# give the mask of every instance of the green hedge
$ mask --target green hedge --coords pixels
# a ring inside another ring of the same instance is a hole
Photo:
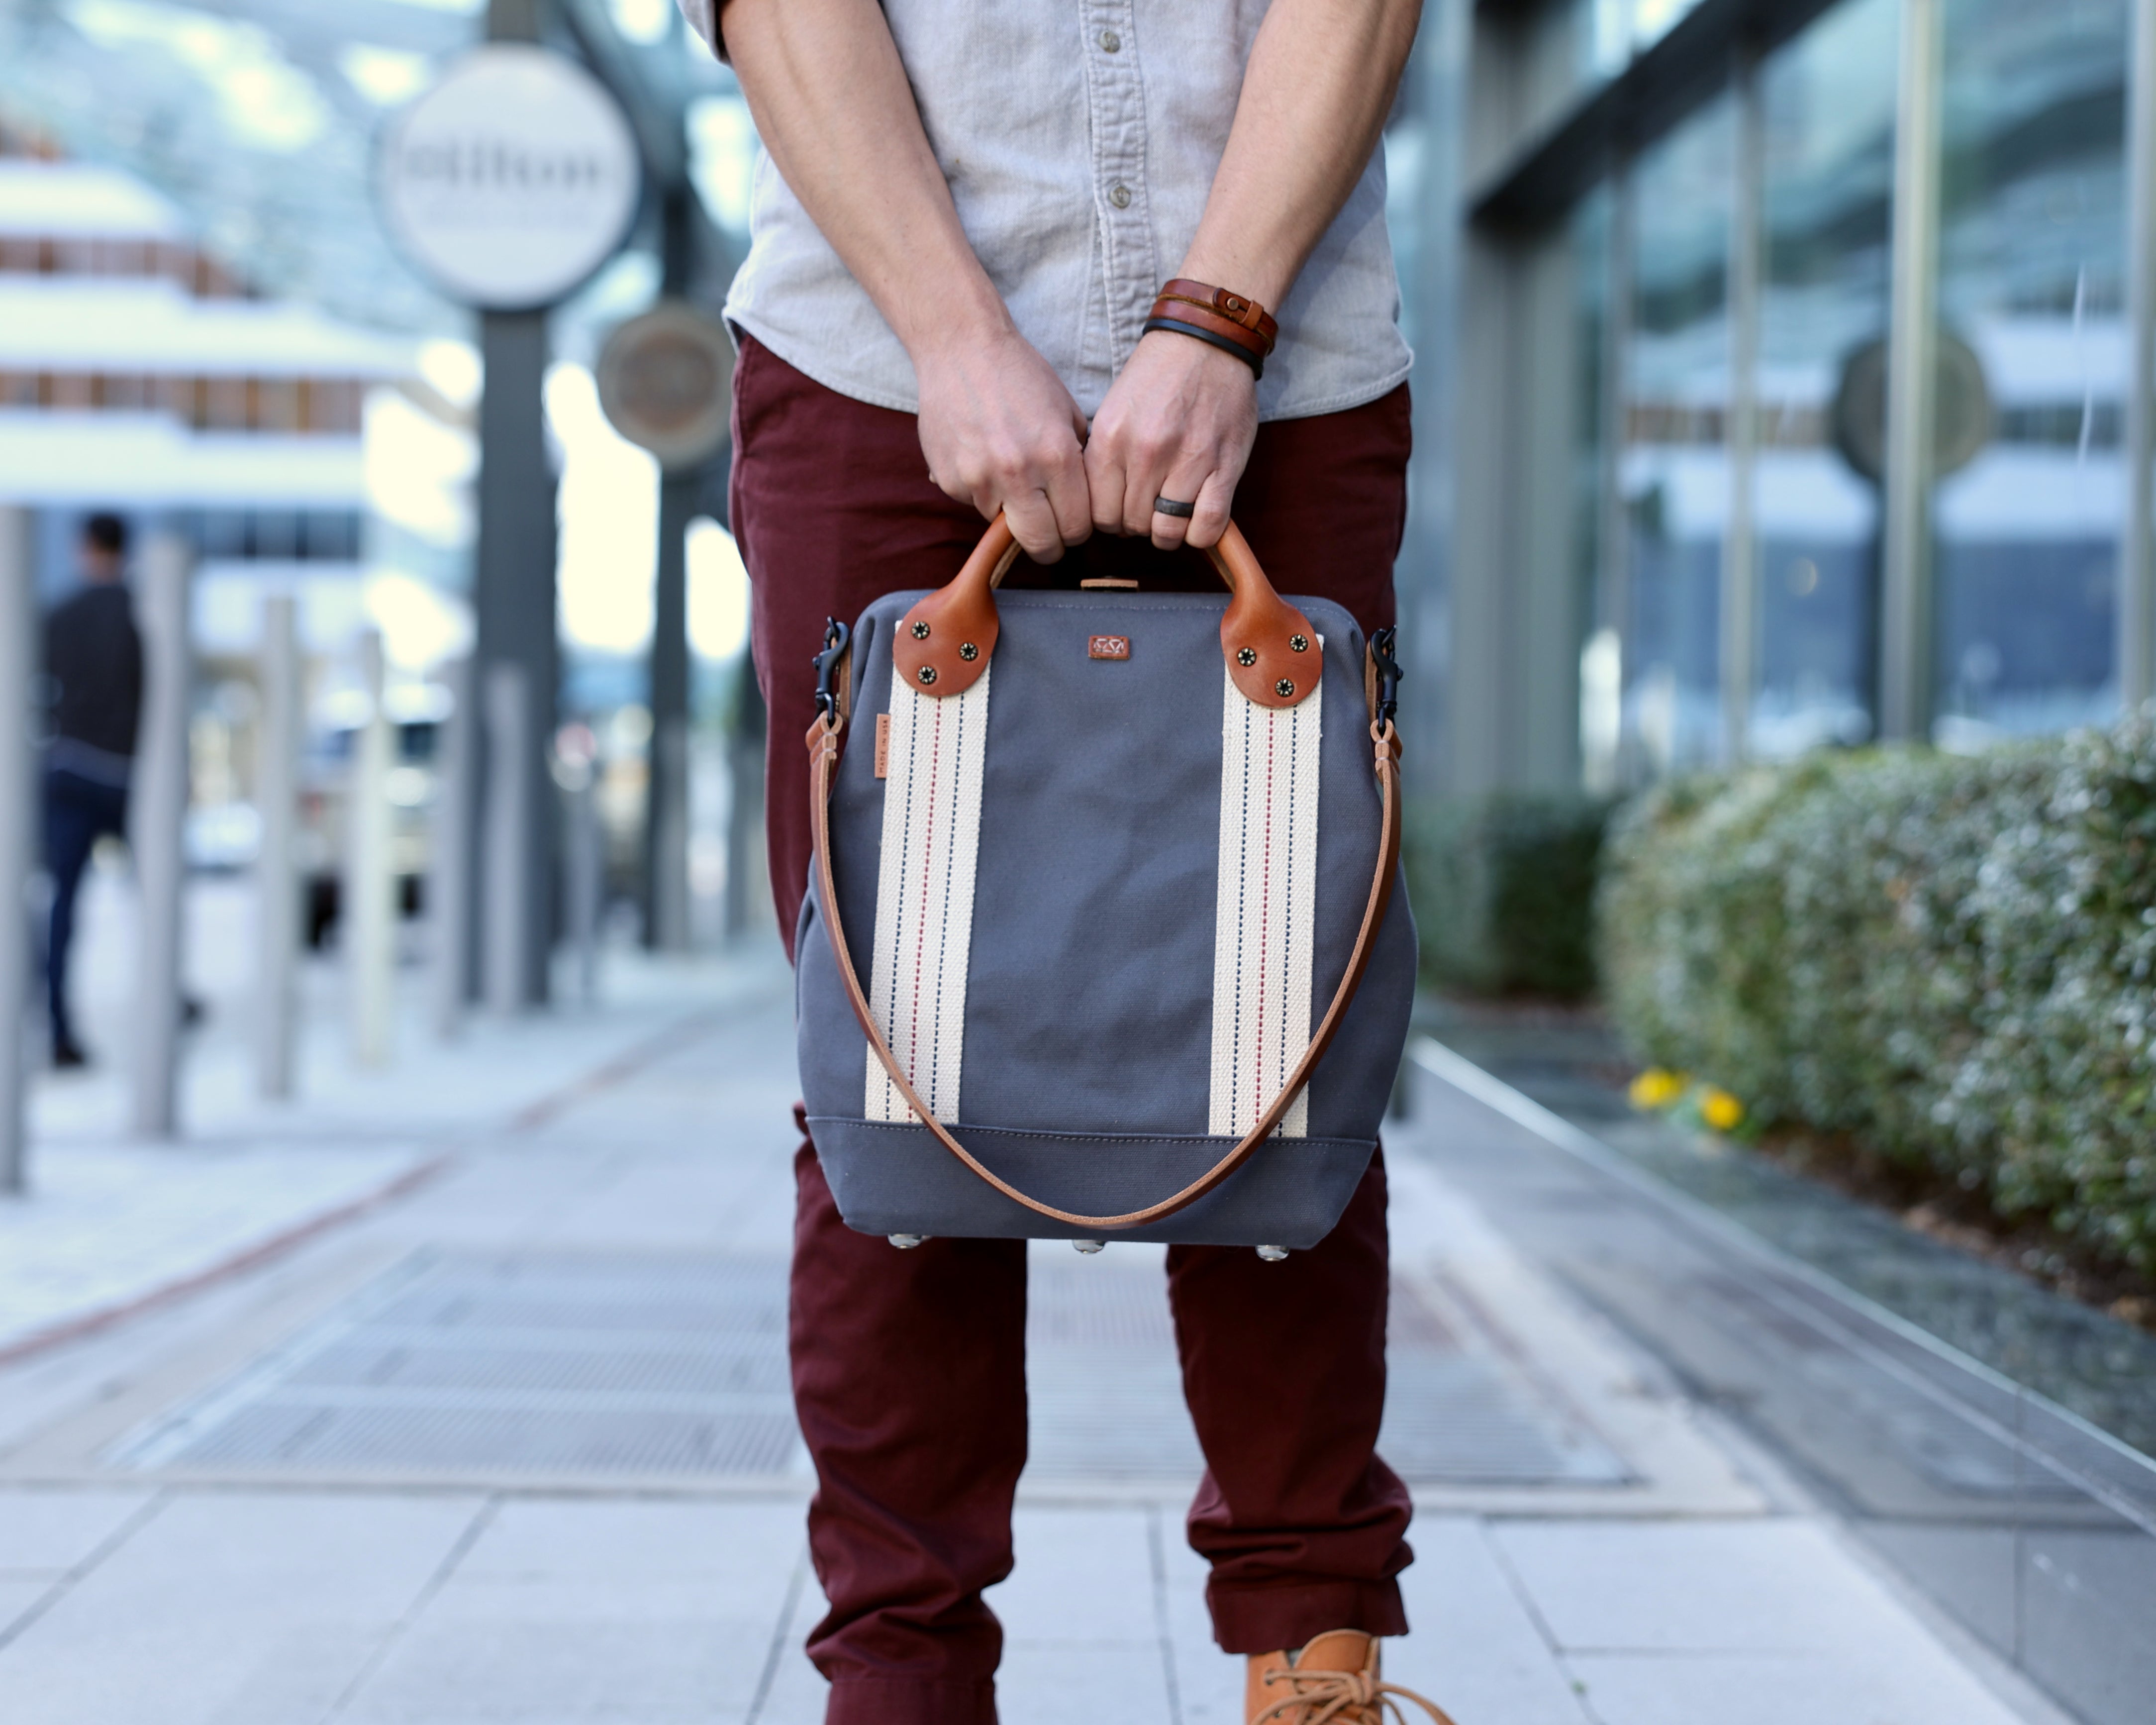
[[[2108,732],[2084,732],[1969,759],[1904,750],[1814,757],[1792,766],[1675,783],[1635,799],[1614,823],[1597,906],[1604,992],[1617,1024],[1644,1058],[1720,1084],[1742,1099],[1754,1125],[1801,1124],[1849,1132],[1888,1156],[1940,1168],[2010,1214],[2038,1212],[2104,1254],[2156,1270],[2156,709]]]
[[[1423,975],[1434,985],[1482,994],[1525,993],[1571,999],[1590,993],[1594,987],[1594,901],[1599,854],[1610,809],[1607,800],[1563,793],[1502,792],[1421,804],[1409,811],[1405,847],[1410,893],[1420,937]]]

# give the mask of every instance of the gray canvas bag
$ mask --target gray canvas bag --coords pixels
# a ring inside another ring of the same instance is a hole
[[[926,1236],[1127,1239],[1258,1246],[1269,1258],[1317,1244],[1334,1225],[1366,1169],[1402,1053],[1412,1000],[1416,943],[1404,894],[1395,891],[1400,814],[1390,629],[1369,644],[1339,605],[1277,596],[1235,527],[1210,555],[1229,596],[1136,591],[1131,583],[1088,583],[1079,591],[995,592],[1018,551],[1000,517],[949,586],[887,596],[828,633],[809,744],[814,859],[796,940],[799,1067],[814,1144],[845,1223],[906,1246]]]

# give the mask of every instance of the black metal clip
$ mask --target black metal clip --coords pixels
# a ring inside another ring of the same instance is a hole
[[[1390,725],[1395,717],[1399,684],[1404,675],[1394,655],[1397,627],[1388,627],[1373,632],[1369,639],[1369,649],[1378,674],[1377,718],[1380,726]]]
[[[822,649],[811,659],[818,674],[814,700],[816,711],[829,724],[835,726],[839,721],[837,698],[832,685],[834,670],[846,652],[850,642],[850,628],[834,617],[828,618]]]

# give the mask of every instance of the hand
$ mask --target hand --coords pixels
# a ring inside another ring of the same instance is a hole
[[[1246,363],[1204,343],[1166,331],[1143,336],[1095,418],[1083,456],[1094,525],[1112,533],[1151,536],[1154,546],[1166,551],[1185,542],[1203,549],[1218,542],[1228,522],[1234,493],[1249,459],[1257,426],[1255,378]],[[1183,519],[1157,513],[1152,505],[1158,495],[1196,505],[1193,517]]]
[[[987,519],[1002,510],[1019,546],[1038,563],[1059,561],[1065,547],[1089,537],[1093,524],[1082,450],[1086,423],[1068,389],[1040,353],[1013,329],[983,338],[975,336],[952,341],[915,362],[920,396],[919,434],[932,482],[953,498],[969,502]]]

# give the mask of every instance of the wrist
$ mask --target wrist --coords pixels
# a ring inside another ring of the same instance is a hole
[[[1259,302],[1211,283],[1181,277],[1170,279],[1161,287],[1142,327],[1146,333],[1173,334],[1214,349],[1245,364],[1255,379],[1262,377],[1265,362],[1273,351],[1279,334],[1277,322]]]
[[[1182,367],[1187,372],[1218,379],[1226,387],[1245,386],[1255,394],[1259,379],[1247,361],[1219,347],[1194,340],[1178,331],[1157,329],[1141,335],[1139,349]]]
[[[1224,249],[1209,249],[1201,237],[1173,275],[1217,285],[1254,301],[1276,313],[1291,287],[1293,274],[1257,257],[1236,255]]]
[[[925,293],[904,319],[892,319],[895,330],[917,370],[935,367],[963,356],[974,354],[1018,336],[1008,308],[983,273],[975,271],[978,280],[964,282],[953,290]]]

